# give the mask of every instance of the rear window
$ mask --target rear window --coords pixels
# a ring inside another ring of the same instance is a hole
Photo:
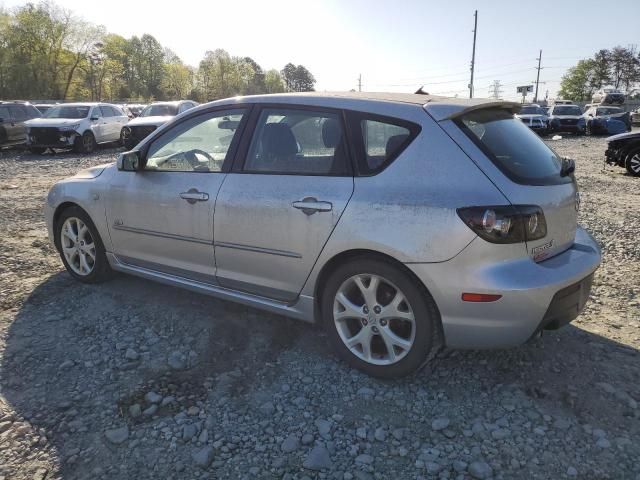
[[[509,112],[501,109],[486,109],[467,113],[457,123],[467,135],[490,159],[506,176],[517,183],[531,185],[545,185],[567,183],[572,181],[571,177],[560,175],[563,160],[533,132]]]

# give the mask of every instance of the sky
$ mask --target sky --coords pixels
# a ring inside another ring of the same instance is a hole
[[[539,98],[555,97],[563,74],[580,59],[589,57],[599,49],[637,44],[639,39],[640,0],[619,0],[609,3],[591,0],[574,1],[452,0],[447,1],[415,0],[335,0],[315,1],[293,0],[240,0],[226,1],[184,0],[173,2],[118,0],[56,0],[57,4],[94,23],[104,25],[108,31],[127,37],[149,33],[180,56],[185,63],[196,66],[207,50],[222,48],[235,56],[250,56],[265,69],[281,69],[288,62],[305,65],[317,79],[316,91],[358,89],[358,79],[361,74],[363,91],[397,91],[412,92],[424,84],[424,90],[433,94],[468,96],[469,70],[472,50],[474,10],[478,10],[475,85],[475,97],[487,97],[494,80],[501,81],[502,99],[520,99],[515,86],[532,84],[535,79],[538,53],[542,49]],[[0,5],[11,8],[27,2],[14,0],[0,0]],[[610,22],[606,11],[615,11]]]

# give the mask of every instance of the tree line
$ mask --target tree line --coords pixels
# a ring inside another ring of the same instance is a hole
[[[639,91],[637,87],[640,83],[640,55],[633,46],[627,48],[618,46],[610,50],[604,49],[600,50],[590,58],[580,60],[575,66],[569,69],[562,79],[559,97],[576,101],[590,101],[593,93],[605,87],[611,86],[626,92],[629,97],[637,97]]]
[[[110,101],[118,100],[141,101],[179,99],[187,98],[201,102],[238,95],[307,91],[313,91],[316,82],[310,71],[302,65],[287,64],[282,70],[272,69],[266,71],[250,57],[233,56],[223,49],[208,50],[197,67],[188,66],[170,49],[162,46],[152,35],[144,34],[127,39],[117,34],[108,33],[104,27],[88,23],[52,2],[46,0],[36,4],[30,3],[12,10],[0,9],[0,99],[40,99]]]

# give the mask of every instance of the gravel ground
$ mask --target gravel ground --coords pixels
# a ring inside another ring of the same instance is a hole
[[[349,369],[334,357],[320,329],[263,312],[122,275],[107,284],[88,286],[73,282],[47,240],[41,209],[47,190],[57,180],[88,166],[113,160],[117,150],[107,148],[89,157],[66,153],[53,156],[35,156],[19,152],[0,152],[0,471],[0,480],[44,479],[319,478],[352,479],[387,478],[496,479],[529,478],[640,479],[640,242],[640,180],[626,175],[623,169],[603,166],[604,139],[571,137],[549,143],[561,153],[575,157],[583,201],[580,219],[601,243],[604,258],[586,311],[570,326],[516,349],[497,351],[444,351],[429,367],[409,379],[381,382]]]

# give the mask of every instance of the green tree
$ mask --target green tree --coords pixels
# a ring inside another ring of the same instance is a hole
[[[281,93],[285,91],[285,86],[281,74],[275,69],[270,69],[265,74],[265,93]]]
[[[291,63],[287,63],[281,72],[287,91],[296,92],[314,91],[316,80],[306,67],[302,65],[295,66]]]
[[[593,74],[594,64],[594,60],[589,59],[585,60],[580,60],[576,66],[569,69],[566,74],[562,77],[559,94],[561,98],[568,99],[575,101],[579,101],[590,100],[594,90]]]

